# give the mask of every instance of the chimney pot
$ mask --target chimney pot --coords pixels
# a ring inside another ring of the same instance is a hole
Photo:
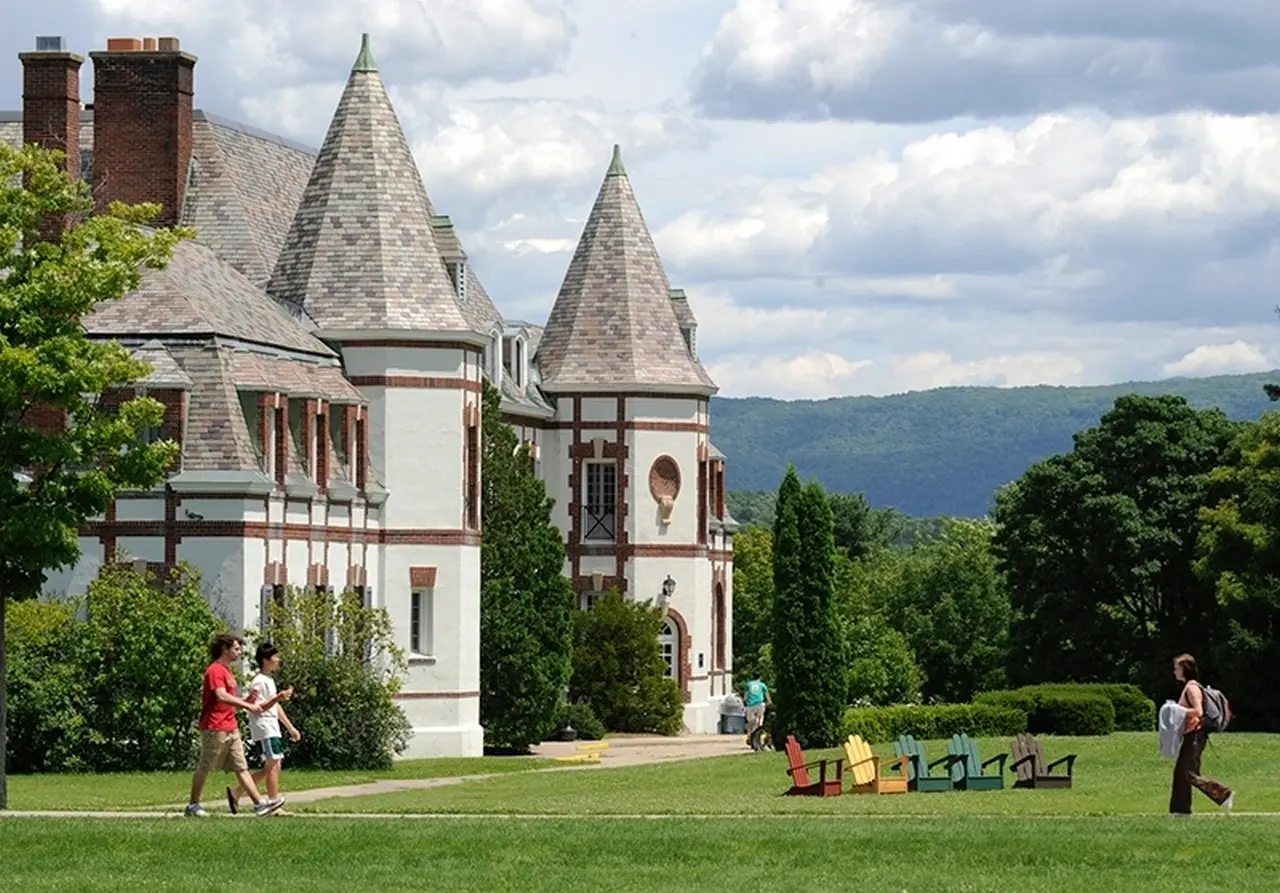
[[[157,50],[157,40],[153,37],[146,38],[143,38],[142,45],[143,43],[142,50],[153,52]]]
[[[157,40],[157,49],[162,52],[175,52],[180,51],[180,42],[178,37],[159,37]]]
[[[36,36],[36,52],[66,52],[65,42],[63,36]]]
[[[142,41],[137,38],[108,38],[107,43],[107,52],[125,52],[140,51],[142,48]]]

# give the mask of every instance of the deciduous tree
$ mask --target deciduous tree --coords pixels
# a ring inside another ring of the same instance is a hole
[[[79,530],[87,519],[103,514],[121,488],[148,489],[161,480],[177,449],[171,442],[143,443],[143,431],[160,424],[164,408],[151,398],[134,398],[108,413],[98,397],[144,377],[150,369],[117,343],[88,338],[80,321],[100,303],[121,297],[139,285],[144,268],[162,268],[183,231],[143,229],[161,210],[152,204],[130,208],[116,203],[105,213],[93,215],[94,201],[87,184],[68,179],[59,154],[29,146],[18,151],[0,143],[0,469],[0,632],[0,761],[6,752],[4,606],[7,600],[38,596],[49,571],[73,565],[79,558]],[[59,238],[41,239],[41,224],[52,217],[71,221]],[[0,762],[0,808],[8,807],[4,768]],[[37,416],[63,420],[57,432],[37,423]]]

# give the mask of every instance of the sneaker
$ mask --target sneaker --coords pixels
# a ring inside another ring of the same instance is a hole
[[[204,808],[198,803],[191,803],[193,804],[188,804],[184,812],[184,815],[190,817],[204,818],[208,817],[208,814]]]
[[[226,797],[228,804],[230,813],[234,815],[238,813],[238,799],[234,794],[232,788],[228,786],[226,789]]]
[[[262,816],[269,815],[279,810],[284,804],[286,800],[282,797],[263,800],[254,806],[254,812],[255,816]]]
[[[1232,792],[1222,804],[1225,815],[1230,816],[1232,811],[1234,798],[1234,792]]]

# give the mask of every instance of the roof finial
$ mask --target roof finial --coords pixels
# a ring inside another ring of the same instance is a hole
[[[619,144],[614,144],[612,157],[610,166],[606,176],[628,176],[622,162],[621,153]]]
[[[361,50],[353,66],[353,72],[377,72],[378,68],[371,51],[370,40],[368,32],[362,34]]]

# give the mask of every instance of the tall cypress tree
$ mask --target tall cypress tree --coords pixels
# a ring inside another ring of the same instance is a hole
[[[550,732],[572,670],[573,602],[571,586],[563,574],[565,552],[561,534],[551,520],[553,503],[543,482],[534,475],[530,455],[510,427],[501,420],[500,395],[486,383],[483,400],[482,435],[481,664],[481,721],[488,746],[525,749]]]
[[[800,728],[804,731],[806,744],[810,746],[831,746],[839,744],[843,713],[846,706],[847,683],[844,640],[834,595],[835,569],[834,517],[829,499],[820,484],[814,481],[805,486],[798,505],[797,518],[801,541],[800,576],[807,621],[803,630],[802,646],[808,678],[803,681],[803,708]]]
[[[804,698],[802,693],[807,677],[801,650],[804,637],[805,614],[801,581],[801,538],[798,520],[798,511],[802,488],[794,465],[790,465],[779,489],[775,507],[773,534],[773,561],[774,593],[772,623],[772,656],[775,670],[776,694],[773,726],[775,736],[779,739],[788,734],[801,736],[803,725],[800,721]]]
[[[774,524],[774,565],[773,654],[777,687],[774,733],[779,737],[792,733],[805,747],[826,747],[838,743],[847,686],[843,643],[834,597],[834,520],[828,499],[816,482],[802,488],[793,465],[780,486]]]

